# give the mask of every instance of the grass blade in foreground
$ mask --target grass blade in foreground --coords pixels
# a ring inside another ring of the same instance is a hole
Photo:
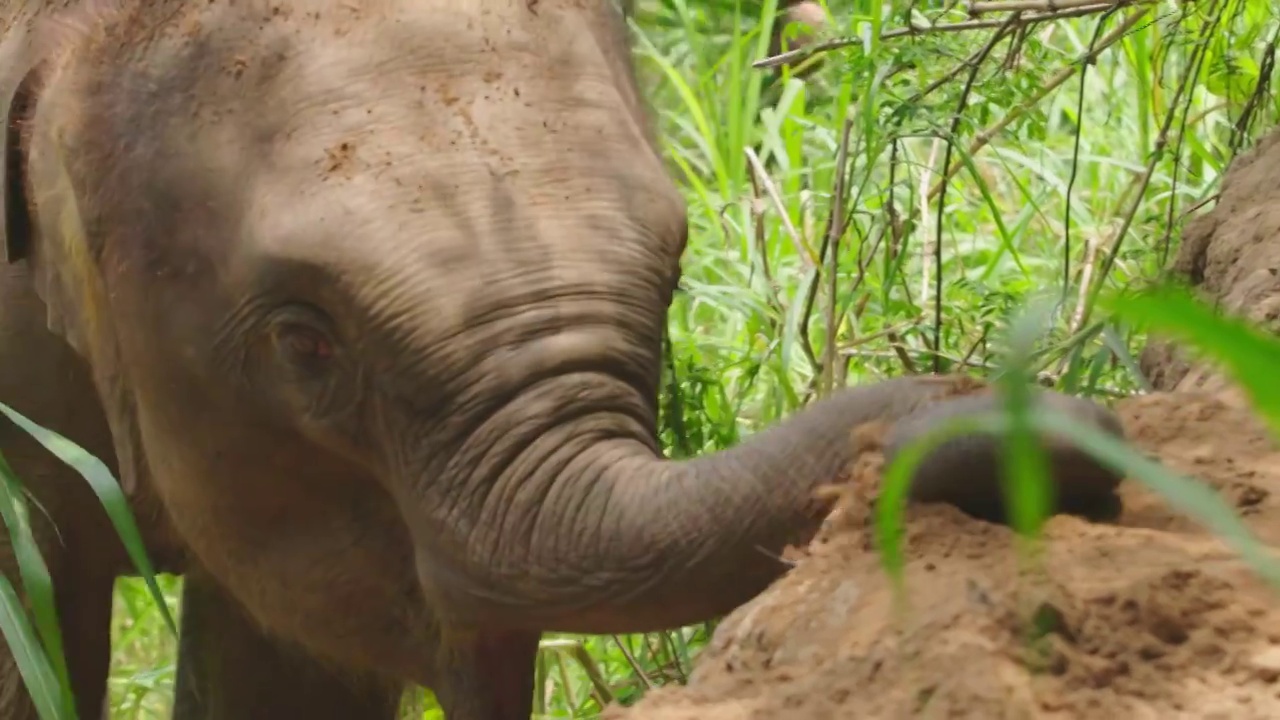
[[[0,411],[64,463],[76,470],[88,483],[102,504],[136,568],[143,577],[152,597],[163,616],[165,622],[174,637],[178,635],[177,626],[155,579],[155,574],[143,544],[136,524],[119,484],[103,462],[58,433],[36,424],[4,403],[0,403]]]
[[[880,495],[876,503],[876,539],[883,563],[895,585],[895,590],[902,596],[905,564],[902,545],[905,512],[911,476],[927,454],[951,439],[976,432],[992,434],[1006,429],[1003,416],[988,413],[954,418],[931,431],[923,434],[903,446],[895,460],[885,468]]]
[[[4,457],[0,454],[0,516],[8,532],[10,543],[22,582],[30,602],[36,628],[43,647],[44,657],[61,691],[61,703],[73,709],[74,705],[57,614],[54,588],[49,570],[34,536],[23,486]]]
[[[1227,373],[1242,387],[1252,400],[1255,408],[1269,424],[1273,434],[1280,435],[1280,376],[1275,375],[1275,369],[1280,366],[1280,340],[1255,327],[1241,318],[1222,316],[1187,292],[1169,286],[1138,294],[1108,298],[1102,302],[1112,313],[1135,325],[1145,325],[1150,329],[1190,344],[1200,353],[1221,363]]]
[[[1004,369],[997,380],[998,390],[997,397],[1002,399],[1009,430],[1005,438],[1000,473],[1002,495],[1011,512],[1012,525],[1020,537],[1038,538],[1042,525],[1051,513],[1050,467],[1046,454],[1038,442],[1030,421],[1033,379],[1027,368],[1038,338],[1043,336],[1050,327],[1054,304],[1050,296],[1042,296],[1032,302],[1014,318],[1005,336],[1009,346]],[[1020,543],[1020,549],[1035,549],[1035,544],[1025,545]]]
[[[1108,467],[1146,485],[1166,499],[1171,505],[1210,529],[1236,550],[1264,578],[1280,588],[1280,563],[1217,494],[1196,480],[1172,473],[1127,445],[1050,408],[1045,408],[1028,417],[1036,430],[1047,434],[1052,433],[1067,437]],[[877,536],[884,563],[898,590],[902,589],[904,565],[902,543],[905,509],[909,480],[916,466],[928,452],[949,439],[972,432],[1006,434],[1011,427],[1004,413],[987,414],[954,419],[917,438],[903,448],[900,455],[886,469],[880,498],[876,507]]]
[[[76,720],[74,713],[70,707],[62,701],[62,690],[47,659],[42,653],[34,632],[26,617],[22,603],[11,583],[0,574],[0,629],[10,650],[13,654],[25,686],[30,694],[41,720]]]
[[[1202,482],[1170,471],[1131,448],[1122,441],[1074,421],[1058,412],[1047,412],[1034,418],[1034,423],[1041,431],[1065,436],[1103,463],[1118,471],[1123,471],[1126,477],[1138,480],[1166,499],[1169,504],[1200,523],[1237,551],[1246,562],[1260,575],[1280,589],[1280,560],[1264,544],[1259,541],[1225,501]]]

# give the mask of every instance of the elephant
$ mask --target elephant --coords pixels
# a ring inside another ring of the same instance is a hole
[[[156,569],[184,576],[174,716],[180,720],[391,719],[408,684],[432,687],[449,720],[512,720],[530,716],[535,655],[542,632],[639,632],[679,626],[728,613],[785,572],[780,550],[817,529],[824,511],[814,492],[851,461],[850,429],[864,422],[919,418],[948,402],[941,378],[897,378],[840,391],[723,451],[681,461],[664,458],[655,433],[663,330],[687,240],[686,206],[665,165],[634,75],[623,17],[610,0],[203,0],[15,0],[0,10],[0,111],[6,119],[1,204],[5,258],[0,283],[0,400],[100,457],[120,481]],[[98,502],[79,477],[8,422],[0,424],[0,448],[39,504],[33,527],[52,574],[76,706],[86,719],[105,706],[113,580],[134,570]],[[9,653],[0,655],[0,718],[25,720],[37,717]],[[1067,491],[1119,481],[1075,452]],[[961,486],[993,469],[959,460],[940,468],[944,486]],[[1055,400],[1100,427],[1115,429],[1105,407],[1065,397]],[[4,543],[0,570],[17,583],[14,552]]]
[[[825,12],[821,5],[813,0],[785,0],[779,3],[779,16],[775,20],[767,53],[771,56],[807,47],[815,41],[815,34],[829,28]],[[793,35],[788,35],[788,26],[793,26]],[[811,72],[807,70],[802,74]]]

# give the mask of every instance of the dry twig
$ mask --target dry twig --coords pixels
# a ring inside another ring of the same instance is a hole
[[[817,262],[812,251],[805,245],[791,220],[785,204],[775,184],[768,174],[758,156],[751,147],[744,148],[747,158],[759,180],[779,214],[782,223],[798,254],[808,269],[815,267]]]
[[[967,154],[972,156],[990,143],[992,139],[1014,121],[1036,106],[1049,94],[1069,79],[1076,73],[1076,64],[1093,62],[1100,54],[1125,37],[1130,30],[1148,14],[1148,8],[1140,8],[1129,14],[1116,28],[1101,39],[1096,47],[1086,52],[1051,76],[1035,94],[1019,105],[1014,107],[997,122],[979,132],[969,147]],[[942,192],[943,186],[951,180],[964,166],[963,160],[957,160],[947,170],[929,192],[930,200]]]
[[[1108,9],[1133,4],[1141,0],[998,0],[994,2],[971,2],[968,6],[968,11],[972,16],[995,12],[1040,12],[1047,13],[1084,8],[1104,4]]]
[[[1087,2],[1074,0],[1074,7],[1047,12],[1027,14],[1018,18],[1016,25],[1020,27],[1108,12],[1119,6],[1149,4],[1156,0],[1125,0],[1121,2],[1109,2],[1105,0],[1091,0]],[[844,36],[806,46],[760,59],[751,64],[753,68],[762,69],[772,68],[806,59],[811,56],[863,43],[863,38],[856,36]],[[999,28],[1006,21],[982,19],[932,25],[912,24],[908,26],[885,31],[880,36],[881,41],[903,37],[939,33],[967,32],[975,30]],[[1000,5],[1011,5],[1014,3],[993,3]],[[1040,7],[1046,2],[1039,2]]]

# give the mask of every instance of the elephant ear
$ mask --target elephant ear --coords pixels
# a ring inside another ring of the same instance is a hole
[[[134,492],[147,468],[138,429],[136,406],[122,362],[101,268],[102,247],[89,234],[78,198],[66,135],[69,129],[60,118],[77,117],[50,88],[57,80],[51,77],[51,63],[13,62],[15,52],[12,45],[0,53],[5,69],[0,72],[0,113],[6,120],[1,171],[0,213],[3,217],[0,241],[7,263],[27,262],[34,289],[45,305],[49,330],[63,338],[87,362],[113,436],[121,485],[126,493]]]
[[[20,40],[13,40],[0,56],[3,69],[0,73],[0,90],[4,93],[0,100],[0,114],[5,122],[3,158],[0,164],[0,185],[4,186],[0,198],[0,216],[4,217],[0,229],[5,261],[11,265],[27,257],[32,234],[30,209],[27,203],[25,183],[25,156],[22,150],[22,127],[34,106],[34,87],[38,73],[27,64],[12,61],[18,52]]]

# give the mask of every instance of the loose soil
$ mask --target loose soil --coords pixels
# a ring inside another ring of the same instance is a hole
[[[634,708],[611,708],[605,718],[669,720],[976,718],[1280,719],[1280,595],[1250,571],[1233,550],[1132,479],[1122,485],[1123,514],[1105,525],[1063,515],[1050,520],[1040,562],[1020,565],[1011,531],[941,505],[909,508],[906,541],[905,594],[897,595],[874,550],[871,510],[880,478],[879,429],[867,427],[854,435],[862,451],[833,513],[812,544],[794,554],[795,568],[764,593],[723,620],[687,686],[655,690]],[[1205,482],[1233,508],[1261,541],[1280,546],[1280,446],[1215,368],[1196,364],[1168,346],[1154,345],[1141,362],[1162,391],[1117,403],[1130,443],[1167,467]],[[1217,208],[1190,224],[1174,268],[1226,308],[1280,329],[1280,138],[1278,133],[1233,165]]]

